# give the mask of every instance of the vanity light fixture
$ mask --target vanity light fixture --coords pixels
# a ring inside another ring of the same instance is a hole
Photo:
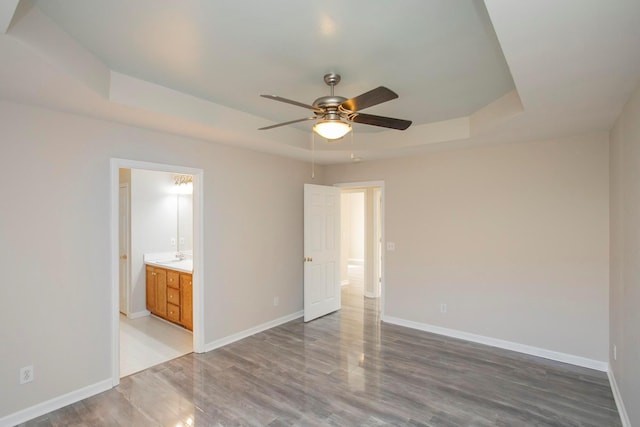
[[[175,189],[175,194],[193,194],[193,175],[177,175],[174,177]]]
[[[189,175],[178,175],[174,177],[175,183],[175,185],[186,185],[190,183],[192,184],[193,182],[193,176]]]

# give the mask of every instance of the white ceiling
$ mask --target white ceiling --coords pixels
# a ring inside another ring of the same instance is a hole
[[[401,95],[398,99],[365,110],[369,113],[412,120],[414,124],[405,132],[354,124],[354,139],[332,144],[318,140],[316,158],[325,163],[348,161],[352,151],[366,160],[452,146],[525,140],[609,129],[640,77],[640,2],[632,0],[585,1],[581,0],[539,0],[521,3],[510,0],[416,0],[388,1],[366,0],[303,2],[296,0],[258,1],[126,0],[7,0],[0,9],[0,32],[10,25],[0,40],[0,98],[82,114],[308,160],[311,122],[259,132],[256,128],[309,116],[305,109],[260,98],[259,93],[275,94],[309,104],[330,91],[321,78],[327,71],[343,75],[335,93],[349,98],[383,84]]]

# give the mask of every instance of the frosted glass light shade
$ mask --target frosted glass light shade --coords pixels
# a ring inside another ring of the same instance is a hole
[[[328,140],[332,140],[339,139],[343,137],[352,130],[351,125],[340,120],[323,120],[313,125],[313,130],[319,135],[324,138]]]

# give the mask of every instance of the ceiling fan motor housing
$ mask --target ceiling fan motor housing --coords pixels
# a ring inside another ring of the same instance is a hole
[[[329,109],[333,109],[337,110],[339,106],[348,99],[340,96],[325,96],[319,98],[314,101],[312,105],[317,108],[331,110]]]

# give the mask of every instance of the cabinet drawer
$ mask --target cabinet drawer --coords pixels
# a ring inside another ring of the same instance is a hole
[[[169,303],[174,304],[179,306],[180,304],[180,293],[179,289],[168,287],[167,290],[167,303]]]
[[[175,271],[167,270],[167,285],[174,288],[179,289],[179,273]]]
[[[179,322],[180,320],[180,307],[174,304],[168,303],[167,306],[167,319],[174,322]]]

